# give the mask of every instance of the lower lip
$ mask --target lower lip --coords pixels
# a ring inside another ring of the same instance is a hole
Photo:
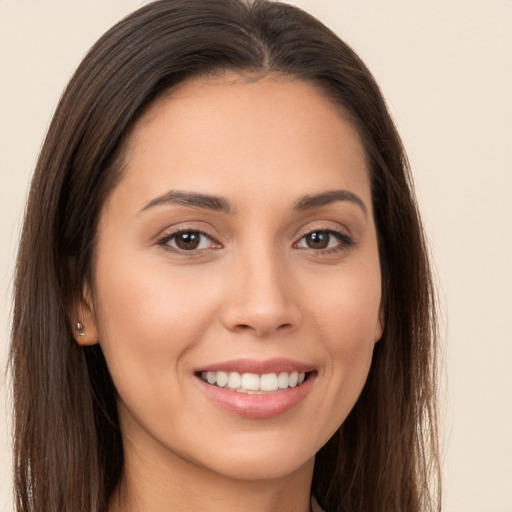
[[[258,394],[251,394],[239,392],[226,388],[222,388],[209,384],[198,378],[199,382],[209,398],[222,408],[238,416],[250,419],[265,419],[274,417],[283,414],[298,405],[307,395],[311,389],[316,376],[313,372],[301,385],[272,393]]]

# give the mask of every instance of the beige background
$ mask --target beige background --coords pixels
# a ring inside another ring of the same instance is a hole
[[[414,171],[419,199],[437,265],[443,305],[443,332],[445,368],[443,410],[445,510],[449,512],[512,512],[512,337],[511,332],[512,302],[512,0],[387,0],[298,0],[294,2],[319,17],[354,47],[373,71],[384,92],[407,147]],[[0,366],[3,377],[8,340],[13,265],[21,217],[29,180],[45,130],[64,85],[90,45],[114,22],[143,3],[139,0],[0,0]],[[0,378],[0,512],[11,512],[10,484],[9,417],[3,400],[8,393]]]

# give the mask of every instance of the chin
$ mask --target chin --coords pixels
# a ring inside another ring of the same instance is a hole
[[[216,472],[234,480],[254,481],[269,480],[275,480],[287,477],[295,473],[312,470],[314,465],[314,456],[305,459],[299,455],[293,456],[279,453],[274,452],[263,457],[262,454],[250,453],[237,457],[226,457],[217,464]]]
[[[323,443],[319,440],[309,439],[306,434],[296,436],[281,432],[263,432],[260,428],[258,433],[253,432],[251,436],[241,435],[237,438],[232,436],[230,440],[222,439],[216,439],[213,443],[203,444],[201,451],[194,454],[192,462],[218,474],[232,479],[251,481],[275,479],[283,478],[297,472],[308,471],[312,472],[316,453]],[[193,454],[188,450],[189,455]]]

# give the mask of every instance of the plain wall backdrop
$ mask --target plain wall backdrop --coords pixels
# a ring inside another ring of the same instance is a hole
[[[389,0],[291,0],[320,19],[351,45],[369,66],[381,86],[410,156],[418,197],[437,269],[443,314],[442,325],[444,371],[442,385],[442,427],[444,462],[444,510],[448,512],[512,512],[512,327],[512,77],[512,0]],[[4,380],[11,310],[12,277],[18,236],[30,177],[48,124],[63,88],[88,48],[115,22],[144,3],[140,0],[0,0],[0,374],[0,512],[13,512],[11,493],[9,392]]]

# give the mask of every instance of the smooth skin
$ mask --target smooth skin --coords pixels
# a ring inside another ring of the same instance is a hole
[[[250,512],[307,512],[315,454],[346,419],[362,389],[370,367],[374,345],[382,335],[380,269],[367,166],[360,138],[346,116],[312,85],[290,77],[265,76],[257,79],[230,74],[185,83],[152,104],[135,126],[128,139],[124,175],[107,200],[100,216],[94,272],[78,308],[87,336],[76,340],[83,345],[100,343],[119,396],[118,407],[125,452],[123,479],[111,503],[111,511]],[[282,357],[314,367],[308,393],[296,406],[271,418],[249,419],[222,408],[206,394],[197,373],[202,367],[242,358],[259,361]]]

